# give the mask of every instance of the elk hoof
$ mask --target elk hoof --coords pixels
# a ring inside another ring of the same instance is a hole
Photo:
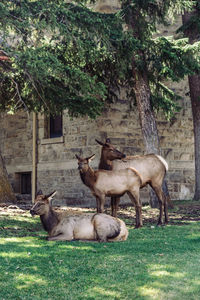
[[[100,243],[104,243],[108,241],[105,239],[99,239],[98,242]]]

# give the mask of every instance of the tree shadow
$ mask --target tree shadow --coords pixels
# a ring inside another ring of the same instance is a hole
[[[47,234],[43,231],[37,231],[40,220],[33,224],[26,220],[19,220],[7,220],[6,227],[19,226],[27,229],[27,235],[20,236],[19,229],[15,232],[11,230],[7,238],[0,242],[0,264],[3,276],[3,285],[1,290],[5,298],[12,299],[12,297],[29,299],[30,296],[36,299],[46,298],[55,299],[141,299],[145,300],[168,297],[170,286],[178,297],[184,293],[190,298],[193,289],[197,289],[193,272],[183,266],[183,260],[187,257],[189,258],[196,253],[200,236],[197,232],[193,239],[189,235],[183,236],[182,227],[166,228],[146,228],[137,230],[129,229],[129,239],[125,242],[109,243],[77,242],[48,242],[45,238]],[[180,281],[184,279],[187,284],[183,287]],[[196,265],[196,276],[199,272]],[[15,233],[11,238],[10,233]],[[7,233],[9,229],[3,229]],[[173,282],[177,282],[176,287]]]

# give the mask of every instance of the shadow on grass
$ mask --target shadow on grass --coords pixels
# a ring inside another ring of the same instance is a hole
[[[29,236],[30,234],[30,232],[36,232],[42,230],[42,226],[40,222],[37,221],[39,220],[34,220],[29,217],[25,217],[19,216],[21,217],[11,216],[13,217],[5,216],[0,216],[0,236],[2,237],[15,236]],[[34,236],[36,236],[35,233]]]
[[[7,299],[92,299],[177,299],[195,299],[199,289],[196,279],[200,274],[197,262],[200,260],[199,249],[200,236],[198,223],[186,227],[182,226],[152,227],[148,227],[137,230],[129,229],[129,239],[125,242],[112,243],[74,242],[49,242],[45,239],[46,233],[41,230],[40,220],[26,217],[19,220],[5,219],[0,221],[0,225],[4,238],[0,238],[0,269],[2,275],[0,281],[1,297]],[[18,228],[14,233],[13,228]]]

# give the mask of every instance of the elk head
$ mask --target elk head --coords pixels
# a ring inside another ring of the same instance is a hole
[[[110,139],[108,138],[107,138],[105,143],[102,142],[96,139],[95,140],[96,142],[102,146],[102,157],[107,161],[112,161],[116,159],[121,159],[126,157],[126,155],[118,150],[110,143]]]
[[[79,157],[81,156],[76,155],[76,157],[78,161],[78,168],[81,174],[82,173],[87,172],[87,171],[89,168],[89,163],[95,156],[95,154],[91,155],[90,157],[84,158]]]
[[[31,207],[30,212],[32,216],[37,215],[45,215],[49,210],[51,205],[51,201],[54,196],[55,195],[57,191],[55,191],[49,194],[50,195],[45,195],[38,193],[34,202],[34,204],[32,208]]]

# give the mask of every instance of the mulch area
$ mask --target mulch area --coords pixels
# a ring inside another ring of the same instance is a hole
[[[180,205],[177,200],[174,204],[174,208],[169,208],[169,216],[170,224],[182,225],[189,224],[189,222],[200,221],[200,202],[183,201],[185,202],[180,201]],[[12,216],[19,215],[29,216],[30,205],[21,204],[17,205],[13,204],[8,204],[0,203],[0,216],[4,216],[8,215]],[[142,209],[143,221],[144,225],[156,225],[159,213],[159,209],[153,209],[148,206],[144,205]],[[135,208],[130,206],[128,207],[123,206],[119,208],[118,217],[126,220],[127,224],[134,225],[135,221]],[[67,211],[69,210],[73,212],[95,212],[95,209],[87,208],[56,207],[55,207],[54,209],[59,210]],[[110,214],[110,207],[104,209],[106,213]]]

